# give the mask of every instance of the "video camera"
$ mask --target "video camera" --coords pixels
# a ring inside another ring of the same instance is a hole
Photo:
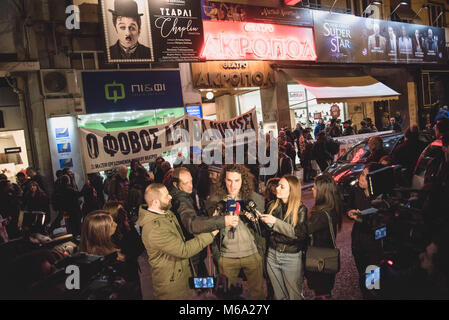
[[[119,297],[121,289],[126,283],[115,266],[117,257],[117,251],[106,256],[99,256],[88,254],[83,252],[79,252],[59,261],[55,266],[58,270],[48,277],[32,285],[30,292],[32,297],[34,295],[44,297],[50,299],[65,299],[110,300]],[[80,282],[80,286],[79,290],[70,290],[66,287],[67,275],[66,271],[69,266],[75,266],[79,268]]]
[[[382,266],[383,282],[390,282],[394,279],[386,277],[393,275],[400,277],[416,267],[419,262],[418,257],[420,252],[424,251],[428,241],[429,232],[426,228],[424,214],[421,201],[416,201],[416,195],[423,191],[403,187],[404,177],[402,168],[398,166],[389,166],[367,174],[368,189],[370,197],[377,197],[371,203],[372,207],[362,211],[358,214],[356,220],[370,230],[374,241],[380,241],[383,252],[383,258],[377,263]],[[384,297],[388,296],[389,292],[384,292]]]

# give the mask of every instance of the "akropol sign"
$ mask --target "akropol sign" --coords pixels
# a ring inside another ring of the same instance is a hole
[[[312,28],[258,23],[234,22],[225,22],[203,21],[204,33],[204,45],[199,59],[206,60],[282,60],[305,61],[316,61],[316,55],[315,46]]]

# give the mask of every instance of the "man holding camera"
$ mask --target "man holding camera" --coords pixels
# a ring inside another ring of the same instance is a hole
[[[257,300],[265,298],[263,283],[263,261],[266,245],[265,240],[262,236],[260,226],[257,220],[252,218],[248,219],[249,214],[240,218],[237,227],[228,227],[220,229],[220,236],[215,242],[214,251],[214,255],[218,264],[219,273],[225,275],[228,279],[230,285],[235,284],[241,269],[245,273],[250,291],[251,299]],[[211,215],[217,208],[219,203],[228,202],[246,203],[250,200],[254,201],[258,209],[263,211],[264,205],[264,200],[262,196],[253,191],[254,185],[252,179],[254,178],[244,166],[235,164],[225,166],[219,178],[215,189],[216,193],[209,198],[206,203],[207,210]],[[231,213],[228,207],[225,211],[219,213],[223,215],[227,215]]]
[[[218,229],[212,232],[199,234],[186,242],[183,233],[176,217],[170,210],[172,198],[164,185],[156,183],[153,183],[146,188],[144,198],[147,205],[141,205],[139,212],[139,217],[137,224],[142,227],[142,240],[146,248],[149,257],[154,295],[155,299],[183,299],[188,298],[194,293],[189,287],[189,278],[193,276],[190,259],[213,241],[214,237],[218,232]]]
[[[173,171],[172,178],[173,189],[171,189],[170,193],[172,197],[172,210],[176,215],[184,233],[186,240],[194,239],[194,234],[202,233],[224,228],[228,226],[233,227],[238,226],[239,216],[215,216],[211,217],[202,215],[196,201],[194,201],[193,184],[192,177],[189,170],[184,167],[178,167]],[[207,276],[207,270],[204,264],[205,255],[203,251],[191,258],[197,276]]]

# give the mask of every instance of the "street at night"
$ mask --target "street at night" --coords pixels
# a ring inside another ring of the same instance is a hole
[[[303,300],[326,301],[449,300],[449,54],[448,3],[432,1],[358,0],[0,0],[0,256],[0,300],[146,300],[157,309],[167,309],[166,318],[256,316],[275,318],[279,312],[295,310]]]

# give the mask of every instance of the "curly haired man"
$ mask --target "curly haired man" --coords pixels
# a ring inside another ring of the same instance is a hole
[[[235,284],[241,269],[243,271],[247,279],[250,292],[250,298],[256,300],[264,299],[265,297],[263,282],[263,261],[265,249],[265,240],[262,236],[260,226],[257,220],[247,218],[245,215],[240,215],[239,223],[230,236],[230,226],[220,230],[220,234],[214,245],[214,256],[218,266],[219,273],[225,275],[228,279],[230,285]],[[249,171],[243,166],[234,164],[225,166],[218,180],[215,188],[216,192],[212,197],[207,200],[206,206],[209,214],[213,213],[216,207],[217,203],[221,201],[234,200],[244,203],[249,200],[253,200],[260,211],[263,211],[264,205],[264,200],[262,196],[253,191],[254,186],[253,177]]]

